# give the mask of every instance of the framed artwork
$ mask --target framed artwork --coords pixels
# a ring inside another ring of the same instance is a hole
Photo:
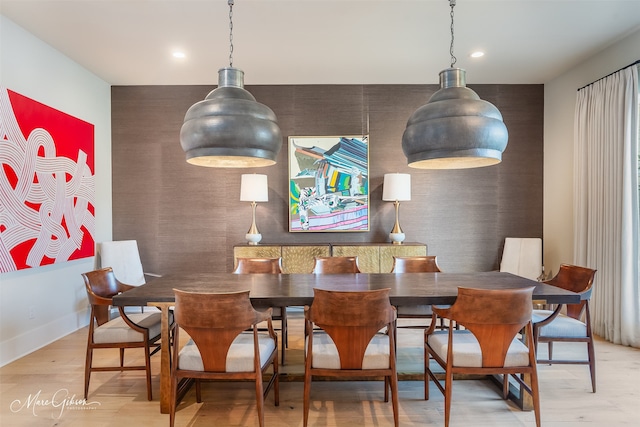
[[[288,137],[289,161],[289,232],[322,232],[369,231],[369,205],[368,136],[292,136]]]
[[[94,158],[94,125],[0,86],[0,184],[0,273],[26,269],[94,256],[95,250],[95,191]]]

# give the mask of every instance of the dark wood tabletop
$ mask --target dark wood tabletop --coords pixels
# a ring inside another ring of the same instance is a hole
[[[421,273],[399,274],[386,273],[376,274],[337,274],[325,275],[303,274],[246,274],[242,275],[227,273],[195,273],[173,274],[153,279],[146,284],[113,297],[114,306],[137,306],[155,302],[174,302],[173,289],[198,292],[228,292],[249,290],[252,303],[256,306],[295,306],[310,305],[313,300],[313,288],[356,291],[390,288],[390,302],[397,306],[405,305],[436,304],[449,305],[455,301],[458,287],[466,287],[486,289],[501,289],[534,286],[533,299],[546,301],[551,304],[580,302],[580,296],[575,293],[508,273],[498,272],[478,272],[474,273]]]

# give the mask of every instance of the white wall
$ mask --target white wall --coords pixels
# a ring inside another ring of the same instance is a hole
[[[555,79],[545,84],[544,129],[544,229],[543,233],[544,255],[544,263],[547,272],[557,273],[560,263],[574,263],[573,237],[573,134],[575,103],[578,89],[640,59],[640,31],[637,31],[594,56]]]
[[[110,85],[26,31],[0,14],[0,84],[18,93],[95,125],[96,231],[95,242],[111,240],[112,230],[111,203],[111,122]],[[9,273],[0,274],[0,366],[31,352],[87,324],[88,319],[86,294],[80,273],[94,269],[94,257],[79,260]],[[29,310],[35,311],[35,318],[29,319]]]

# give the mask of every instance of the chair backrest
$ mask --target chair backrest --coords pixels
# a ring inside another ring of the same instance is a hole
[[[281,262],[281,258],[237,258],[237,265],[233,272],[235,274],[278,274],[282,273]]]
[[[542,251],[542,239],[538,238],[511,238],[507,237],[505,242],[500,267],[500,272],[507,272],[536,281],[543,274]]]
[[[136,240],[124,240],[122,241],[116,241],[102,242],[99,248],[101,263],[101,267],[111,267],[118,280],[129,285],[138,286],[146,283],[138,247]]]
[[[531,321],[532,311],[532,294],[535,286],[525,288],[492,290],[459,287],[455,303],[450,308],[440,308],[434,305],[433,310],[436,314],[453,320],[473,333],[480,345],[482,352],[482,367],[503,367],[506,354],[515,336]],[[449,333],[455,333],[452,327]]]
[[[567,264],[562,264],[556,276],[545,282],[545,283],[578,293],[583,294],[581,302],[576,304],[566,304],[567,315],[575,319],[580,319],[591,294],[595,274],[597,270],[579,266]]]
[[[422,256],[400,257],[393,256],[393,264],[392,273],[407,273],[430,272],[442,272],[437,264],[437,256]]]
[[[229,348],[236,337],[245,330],[250,328],[260,317],[251,304],[248,290],[230,293],[206,293],[190,292],[174,289],[175,301],[174,318],[177,326],[183,329],[194,341],[200,352],[205,371],[214,372],[226,372],[226,359]]]
[[[330,274],[353,273],[359,273],[361,272],[358,266],[358,256],[338,256],[336,257],[315,257],[315,263],[313,271],[314,274]]]
[[[308,319],[327,332],[332,339],[338,350],[342,369],[361,369],[365,351],[373,336],[381,329],[392,324],[395,319],[395,310],[391,305],[389,299],[389,289],[384,289],[368,291],[331,291],[314,288],[314,300],[307,313]],[[393,328],[389,327],[389,333],[393,341]]]
[[[106,323],[109,319],[109,309],[112,297],[131,288],[132,287],[119,282],[116,278],[111,267],[104,268],[81,274],[84,280],[86,290],[88,298],[98,325]]]

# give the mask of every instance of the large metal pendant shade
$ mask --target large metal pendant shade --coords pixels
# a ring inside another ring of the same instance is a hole
[[[282,146],[282,135],[274,113],[269,107],[256,101],[253,95],[244,88],[244,73],[239,68],[227,67],[219,70],[218,87],[209,93],[206,98],[190,107],[186,114],[180,133],[180,141],[188,163],[201,166],[234,168],[259,167],[273,165]]]
[[[458,68],[449,68],[440,72],[440,89],[434,93],[427,103],[414,112],[408,121],[402,140],[402,147],[410,167],[426,169],[459,169],[489,166],[500,162],[508,140],[508,133],[500,112],[493,104],[483,100],[472,90],[466,87],[465,70]]]

